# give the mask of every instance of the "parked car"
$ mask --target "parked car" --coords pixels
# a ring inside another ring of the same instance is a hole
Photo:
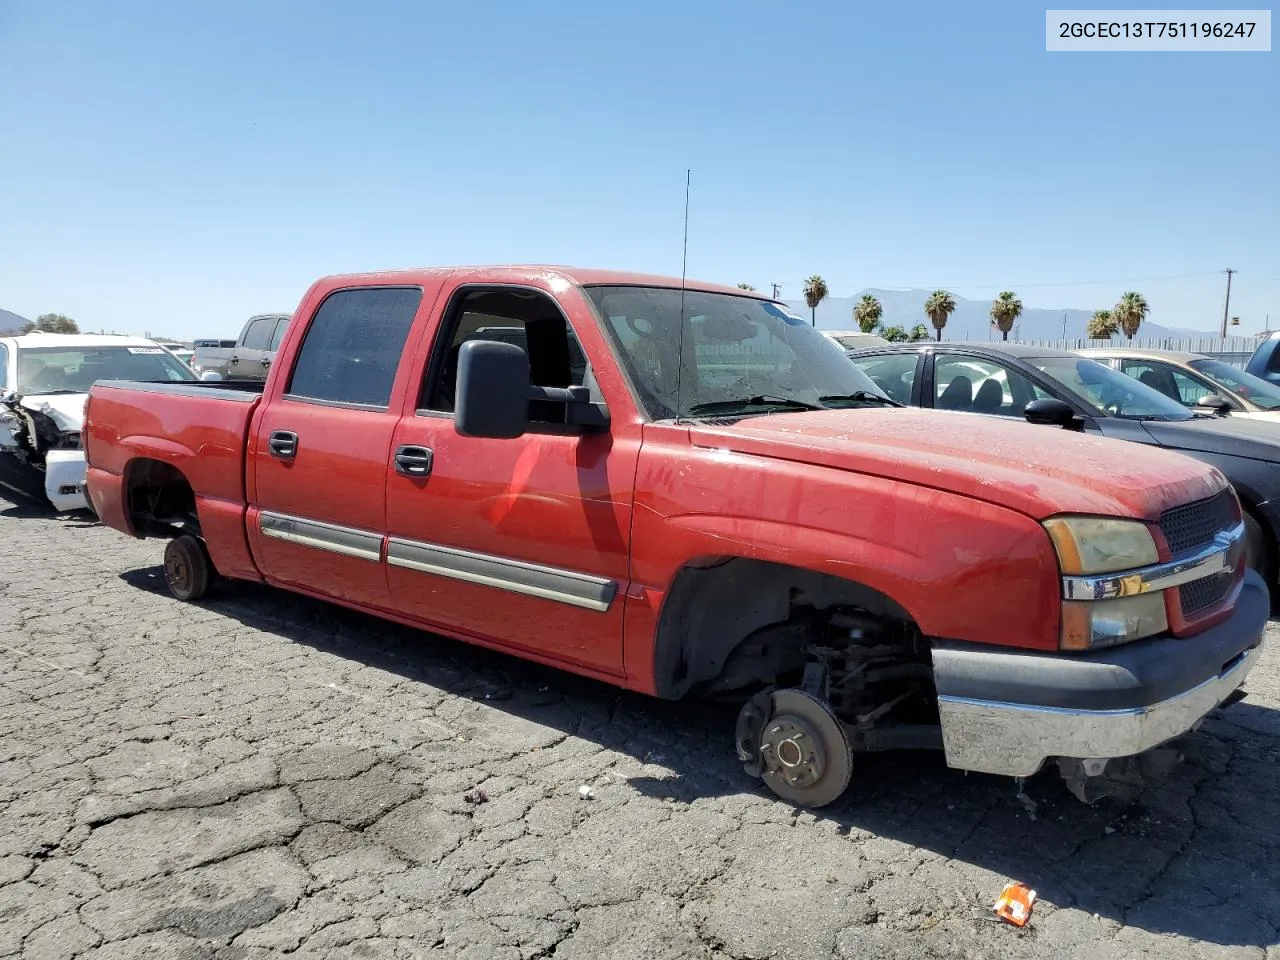
[[[845,350],[853,350],[876,346],[888,345],[890,341],[876,334],[864,333],[860,331],[822,331],[826,337],[838,346]]]
[[[225,379],[264,381],[289,324],[290,314],[263,314],[249,318],[236,341],[215,341],[219,346],[207,345],[209,341],[197,340],[191,367],[200,376],[213,375]]]
[[[90,386],[95,379],[190,381],[196,378],[187,367],[152,340],[119,336],[50,334],[37,331],[21,337],[0,339],[0,487],[29,499],[48,502],[60,512],[87,508],[83,487],[86,468],[81,440],[85,404]]]
[[[276,585],[664,698],[698,695],[738,698],[737,751],[745,769],[791,803],[822,807],[847,789],[857,751],[940,748],[952,767],[1024,778],[1052,760],[1082,798],[1141,768],[1150,750],[1185,732],[1237,691],[1258,656],[1269,607],[1264,583],[1244,563],[1240,504],[1219,471],[1178,454],[1093,437],[900,408],[806,322],[774,302],[743,290],[622,273],[536,266],[402,271],[321,279],[304,296],[265,383],[95,384],[88,405],[89,494],[105,525],[136,536],[166,538],[164,577],[178,599],[198,600],[217,576]],[[491,328],[523,327],[523,338],[490,338]]]
[[[903,344],[851,354],[852,361],[892,398],[911,405],[1017,419],[1161,447],[1191,456],[1221,471],[1232,484],[1244,506],[1247,558],[1271,588],[1276,590],[1280,536],[1280,435],[1272,424],[1200,414],[1100,362],[1071,352],[1001,343]]]
[[[1078,351],[1134,378],[1189,408],[1231,416],[1280,423],[1280,387],[1223,361],[1189,353],[1138,348],[1091,348]]]
[[[1263,337],[1245,365],[1245,372],[1262,379],[1275,383],[1280,383],[1280,331],[1275,331]]]

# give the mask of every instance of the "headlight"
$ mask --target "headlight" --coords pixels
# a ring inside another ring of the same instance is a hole
[[[1089,575],[1121,571],[1157,563],[1159,558],[1154,539],[1144,523],[1137,521],[1088,517],[1060,517],[1045,521],[1044,526],[1054,544],[1062,572],[1068,575]]]
[[[1096,601],[1063,601],[1060,649],[1079,651],[1119,645],[1163,632],[1168,629],[1164,591]]]

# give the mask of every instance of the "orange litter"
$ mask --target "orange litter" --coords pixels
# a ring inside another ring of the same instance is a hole
[[[998,918],[1017,927],[1025,927],[1030,919],[1032,908],[1037,898],[1037,892],[1019,883],[1010,883],[1005,886],[992,909]]]

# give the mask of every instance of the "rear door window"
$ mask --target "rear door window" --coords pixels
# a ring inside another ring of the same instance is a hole
[[[256,320],[251,323],[245,333],[243,345],[244,349],[265,350],[269,346],[276,321],[270,318]]]
[[[320,305],[307,329],[285,392],[291,398],[349,405],[385,408],[389,404],[392,387],[408,335],[422,298],[422,289],[402,287],[369,287],[334,292]]]
[[[880,389],[892,399],[904,404],[910,404],[920,355],[916,353],[906,354],[861,356],[851,358],[853,363],[861,368]]]

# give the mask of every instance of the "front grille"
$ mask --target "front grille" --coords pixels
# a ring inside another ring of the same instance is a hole
[[[1234,526],[1235,516],[1231,491],[1226,489],[1216,496],[1168,510],[1160,517],[1159,526],[1174,557],[1208,546],[1217,534]]]
[[[1181,612],[1184,618],[1188,618],[1220,602],[1229,593],[1235,578],[1234,572],[1228,571],[1207,577],[1182,585],[1179,591]]]

